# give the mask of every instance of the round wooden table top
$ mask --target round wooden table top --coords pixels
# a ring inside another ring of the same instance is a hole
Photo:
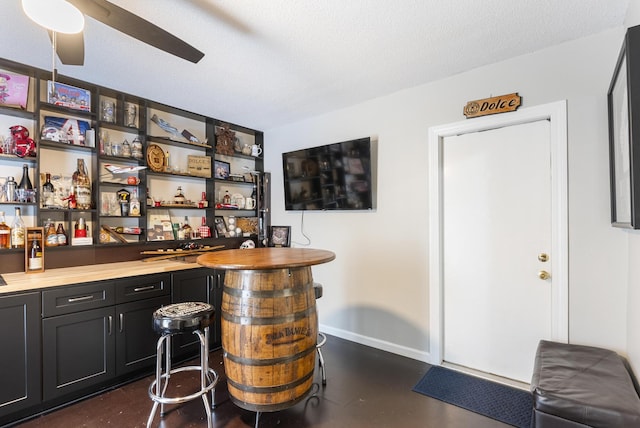
[[[335,253],[325,250],[301,248],[269,247],[261,247],[263,248],[245,249],[234,249],[211,252],[198,256],[197,263],[207,267],[220,269],[237,270],[255,270],[289,268],[310,266],[329,262],[335,259]]]

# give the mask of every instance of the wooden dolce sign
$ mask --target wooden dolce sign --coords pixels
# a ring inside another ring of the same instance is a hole
[[[463,110],[464,114],[467,118],[477,117],[487,115],[515,111],[521,104],[521,97],[516,93],[510,94],[467,102]]]

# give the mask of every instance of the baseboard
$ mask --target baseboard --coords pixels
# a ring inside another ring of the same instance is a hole
[[[430,363],[430,352],[423,351],[367,336],[362,335],[345,330],[321,324],[320,324],[318,329],[324,333],[364,345],[420,361]]]

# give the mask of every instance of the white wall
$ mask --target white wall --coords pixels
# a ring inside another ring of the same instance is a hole
[[[609,200],[606,93],[624,33],[621,28],[481,68],[297,123],[265,131],[266,169],[272,172],[272,223],[293,226],[293,242],[304,243],[301,212],[284,212],[281,152],[367,136],[373,136],[378,141],[378,171],[377,210],[373,212],[309,212],[304,215],[304,231],[311,239],[311,247],[333,250],[337,256],[335,261],[314,268],[314,278],[325,285],[324,297],[318,302],[322,328],[330,333],[420,359],[426,359],[429,349],[427,187],[427,133],[428,127],[463,120],[462,110],[466,101],[515,92],[523,96],[523,107],[567,99],[569,147],[570,342],[603,346],[626,354],[627,345],[627,303],[628,259],[627,235],[609,225]]]
[[[629,252],[628,257],[629,269],[628,284],[627,307],[628,318],[627,321],[627,347],[628,355],[631,365],[634,369],[636,376],[640,376],[640,336],[637,331],[640,326],[640,262],[640,231],[626,231],[619,231],[628,238]],[[640,2],[630,2],[625,23],[627,27],[635,26],[640,24]]]

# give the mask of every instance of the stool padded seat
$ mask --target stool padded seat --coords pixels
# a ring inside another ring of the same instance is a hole
[[[623,359],[616,352],[595,347],[559,343],[541,340],[538,347],[531,387],[534,404],[534,422],[532,426],[538,428],[555,427],[575,427],[618,428],[640,427],[640,400],[634,386],[633,381]]]
[[[182,302],[168,305],[160,308],[153,313],[153,326],[155,331],[160,334],[174,334],[201,330],[210,325],[213,321],[214,307],[208,303],[198,302]]]

